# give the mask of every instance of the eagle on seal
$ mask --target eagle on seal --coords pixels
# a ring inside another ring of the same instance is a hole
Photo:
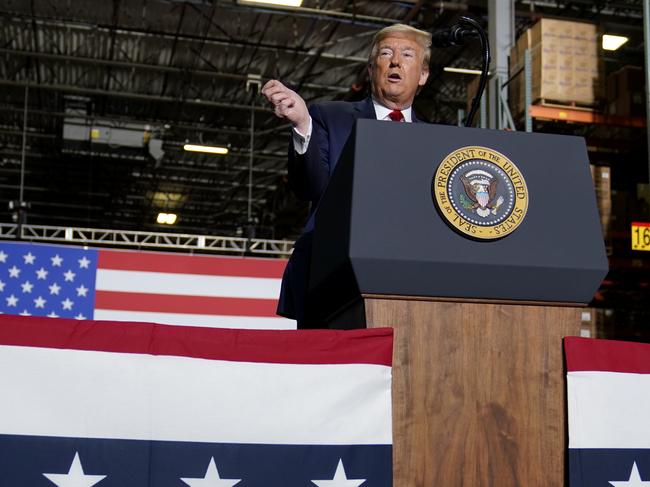
[[[460,175],[460,179],[467,195],[473,203],[470,209],[475,210],[477,214],[483,217],[487,217],[491,211],[497,209],[500,203],[493,204],[497,191],[498,179],[482,171],[472,171],[464,175]],[[478,172],[488,175],[489,179],[484,176],[471,178],[472,174],[478,176]]]

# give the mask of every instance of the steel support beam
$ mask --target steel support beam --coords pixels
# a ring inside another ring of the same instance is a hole
[[[13,81],[0,79],[0,86],[9,86],[25,88],[28,85],[34,89],[42,89],[72,93],[77,93],[87,95],[100,95],[112,97],[136,99],[150,101],[181,103],[210,107],[225,108],[250,111],[250,106],[248,105],[218,101],[189,98],[185,99],[169,96],[163,96],[147,94],[99,89],[68,85],[40,83],[41,84],[31,84],[25,81]],[[256,105],[255,110],[259,112],[264,112],[272,114],[272,109]]]
[[[646,94],[646,120],[650,120],[650,0],[644,0],[643,4],[644,10],[644,40],[645,62],[645,88]],[[648,183],[650,187],[650,123],[646,123],[647,131],[647,146],[648,168]]]
[[[367,57],[349,56],[333,53],[319,53],[317,49],[308,49],[300,47],[289,47],[285,45],[248,41],[236,39],[222,39],[184,33],[178,33],[178,39],[186,42],[225,47],[255,48],[261,51],[282,52],[297,55],[315,57],[352,63],[367,63]],[[109,25],[96,25],[74,21],[41,19],[35,20],[27,16],[18,16],[28,25],[33,22],[37,25],[68,30],[74,30],[86,33],[97,31],[109,36],[114,35],[120,35],[133,37],[156,38],[154,39],[173,41],[176,37],[176,33],[151,30],[141,30],[133,28],[114,28]],[[15,16],[0,12],[0,17],[5,17],[5,22],[16,22]]]
[[[508,59],[510,49],[514,42],[514,0],[488,0],[488,30],[492,56],[492,64],[490,68],[492,75],[488,87],[488,106],[489,128],[500,129],[504,127],[505,116],[500,101],[499,90],[508,78]],[[504,97],[507,101],[507,93]]]
[[[16,49],[0,48],[0,54],[44,60],[58,61],[99,66],[106,66],[127,69],[146,70],[174,74],[181,76],[192,75],[206,78],[225,79],[246,82],[249,75],[222,72],[211,70],[203,70],[186,67],[180,67],[157,65],[128,61],[110,60],[72,55],[52,53],[34,52]],[[302,86],[309,89],[339,92],[347,92],[349,88],[345,87],[307,83],[303,83]],[[298,82],[290,80],[286,82],[295,84]]]

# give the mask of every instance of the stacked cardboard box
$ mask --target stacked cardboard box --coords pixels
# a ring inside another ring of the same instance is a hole
[[[510,54],[510,77],[524,68],[524,54],[526,49],[530,50],[532,65],[532,103],[542,100],[558,103],[585,105],[594,105],[602,96],[602,64],[599,58],[599,33],[596,25],[587,23],[550,19],[541,19],[518,39]],[[525,81],[523,70],[520,75],[510,83],[510,102],[513,112],[518,114],[524,111]]]
[[[630,117],[642,117],[646,115],[645,96],[645,77],[642,68],[631,66],[626,66],[609,75],[607,79],[607,102],[609,114]]]

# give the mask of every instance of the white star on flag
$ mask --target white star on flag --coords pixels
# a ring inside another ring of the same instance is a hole
[[[0,251],[0,262],[5,263],[6,263],[6,259],[8,255],[4,251]]]
[[[357,487],[363,484],[367,479],[347,479],[347,477],[343,466],[342,459],[340,459],[337,467],[336,471],[332,480],[312,480],[311,482],[320,487]]]
[[[0,280],[0,292],[4,291],[5,284],[4,282]]]
[[[64,273],[64,277],[65,281],[68,281],[73,282],[76,275],[75,273],[74,273],[70,270],[68,270],[68,271]]]
[[[50,294],[58,295],[61,288],[57,283],[53,283],[52,285],[48,286],[50,291]]]
[[[636,462],[634,462],[630,475],[629,480],[625,481],[609,481],[609,485],[610,484],[615,487],[650,487],[650,480],[644,482],[641,478],[637,467]]]
[[[20,313],[18,314],[21,316],[31,316],[31,312],[30,314],[26,309],[24,310]]]
[[[9,274],[11,278],[18,278],[21,270],[14,265],[13,267],[9,269]]]
[[[33,288],[33,284],[32,284],[28,281],[25,282],[21,284],[23,294],[24,293],[31,293],[31,292]]]
[[[58,254],[51,258],[52,264],[52,266],[60,267],[63,261],[63,260]]]
[[[87,318],[81,313],[80,313],[74,317],[76,318],[74,319],[79,320],[84,320]]]
[[[26,264],[33,264],[35,260],[35,256],[30,252],[28,253],[29,254],[23,255],[25,265]]]
[[[81,268],[87,269],[89,268],[90,260],[88,259],[84,256],[82,259],[78,259],[80,269]]]
[[[107,475],[88,475],[84,473],[78,452],[77,451],[67,474],[47,473],[43,473],[44,476],[59,487],[91,487],[103,480]]]
[[[47,301],[40,296],[39,297],[33,300],[35,304],[35,308],[44,308],[44,306],[46,302]]]
[[[76,288],[77,294],[77,296],[81,296],[85,297],[87,296],[88,288],[84,287],[86,286],[81,285],[81,286]]]
[[[241,479],[221,479],[220,477],[213,457],[212,457],[209,464],[204,478],[180,478],[183,482],[191,487],[232,487],[241,481]]]
[[[47,315],[47,317],[54,318],[58,318],[58,315],[53,311]]]
[[[48,273],[49,272],[42,267],[40,269],[36,271],[37,275],[37,279],[42,280],[40,279],[45,280],[47,277]]]
[[[64,310],[71,310],[74,303],[73,301],[72,301],[68,298],[67,298],[61,303]]]
[[[13,294],[6,298],[8,308],[9,307],[16,307],[18,300],[17,296],[16,298]]]

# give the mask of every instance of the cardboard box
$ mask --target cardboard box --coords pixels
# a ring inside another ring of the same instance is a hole
[[[609,75],[607,79],[607,90],[608,113],[614,115],[633,117],[644,117],[646,113],[645,90],[645,77],[642,67],[626,66]]]
[[[543,99],[557,103],[592,105],[598,103],[603,93],[602,78],[602,63],[599,57],[599,35],[597,26],[592,24],[551,19],[542,19],[521,35],[510,52],[510,77],[524,67],[524,54],[527,48],[531,54],[532,76],[532,102]],[[525,81],[523,72],[510,83],[510,104],[514,114],[524,112]]]

